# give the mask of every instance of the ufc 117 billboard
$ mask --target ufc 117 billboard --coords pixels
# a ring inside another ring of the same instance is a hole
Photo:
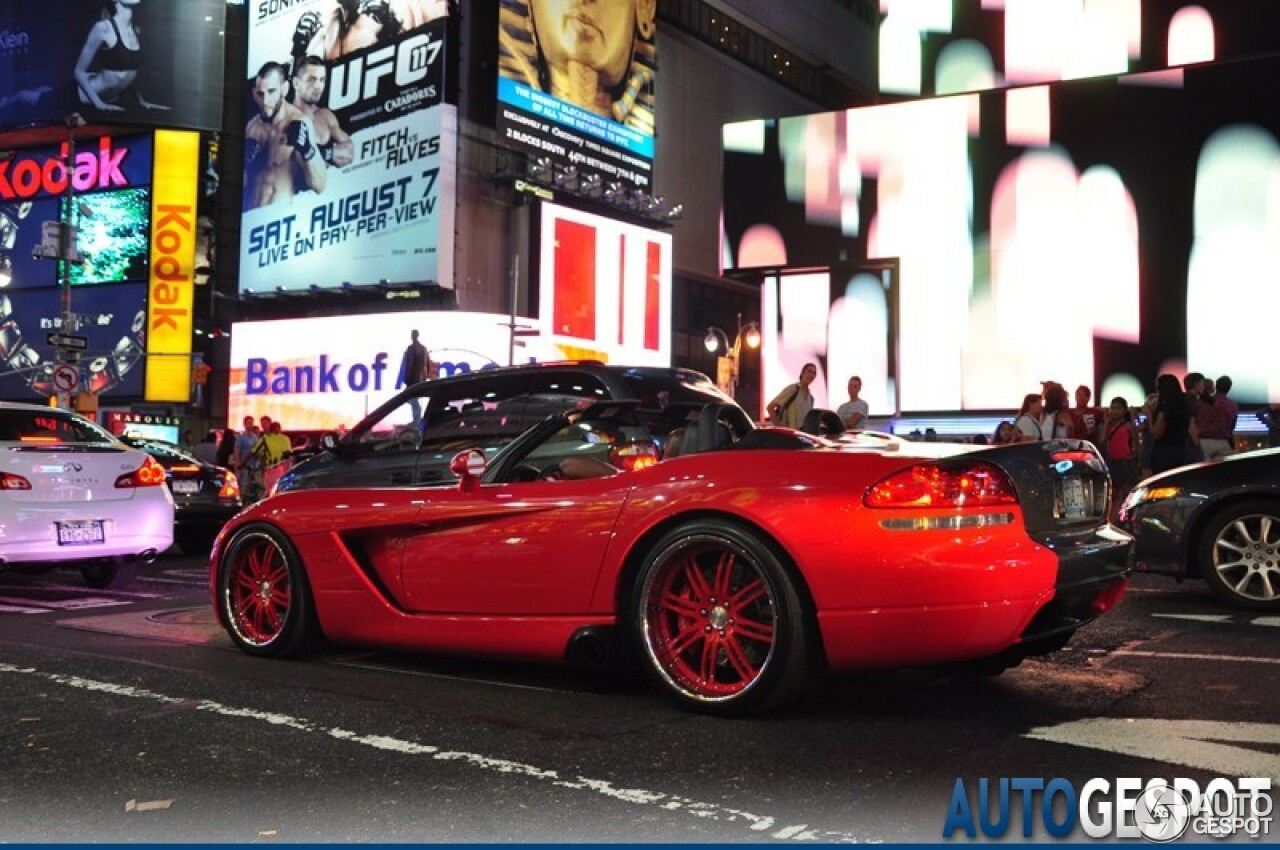
[[[456,109],[443,103],[447,3],[443,0],[397,0],[376,4],[334,3],[330,0],[304,0],[290,3],[258,2],[250,7],[248,55],[240,287],[243,292],[270,292],[354,284],[420,282],[452,287],[452,248],[456,163]]]
[[[154,0],[106,3],[83,0],[16,0],[0,4],[0,128],[62,123],[69,114],[80,113],[88,122],[217,130],[222,126],[225,0]]]
[[[532,157],[548,157],[558,165],[649,191],[654,157],[656,64],[656,0],[613,0],[585,5],[575,0],[503,0],[499,14],[498,130],[505,144],[528,153]]]

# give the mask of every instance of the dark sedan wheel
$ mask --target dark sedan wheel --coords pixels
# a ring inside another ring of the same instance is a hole
[[[123,589],[132,585],[136,579],[139,568],[138,562],[130,561],[118,563],[102,563],[86,565],[80,569],[87,586],[96,589]]]
[[[218,595],[221,619],[237,647],[252,655],[270,657],[285,657],[298,654],[310,647],[316,638],[317,626],[310,590],[300,559],[289,541],[278,531],[267,526],[250,525],[237,531],[227,545],[218,573]]]
[[[665,535],[652,550],[639,574],[632,600],[632,623],[646,668],[664,690],[686,708],[720,715],[740,715],[763,710],[795,696],[810,682],[809,642],[804,607],[789,575],[772,548],[752,534],[724,521],[700,521],[677,528]]]
[[[1251,501],[1231,506],[1211,519],[1202,536],[1199,555],[1202,573],[1214,594],[1232,606],[1263,611],[1280,611],[1280,502],[1264,501]]]

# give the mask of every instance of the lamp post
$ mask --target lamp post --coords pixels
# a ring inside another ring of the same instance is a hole
[[[717,353],[723,350],[725,354],[717,359],[717,385],[734,400],[739,377],[739,366],[743,345],[752,350],[758,349],[761,343],[760,329],[756,322],[749,322],[744,327],[741,312],[737,316],[737,331],[731,344],[724,330],[714,325],[709,326],[703,343],[709,353]]]

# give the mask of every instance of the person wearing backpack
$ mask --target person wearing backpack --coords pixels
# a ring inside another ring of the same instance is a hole
[[[774,424],[795,429],[799,429],[805,418],[814,405],[814,400],[809,388],[817,375],[817,366],[813,363],[805,363],[797,382],[786,387],[768,404],[767,409],[770,421]]]

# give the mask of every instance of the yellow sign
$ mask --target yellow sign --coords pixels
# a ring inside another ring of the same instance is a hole
[[[191,348],[193,324],[194,274],[196,238],[196,214],[199,156],[199,133],[186,131],[157,130],[155,136],[148,315],[146,339],[147,357],[145,396],[146,401],[188,402],[191,390]]]

